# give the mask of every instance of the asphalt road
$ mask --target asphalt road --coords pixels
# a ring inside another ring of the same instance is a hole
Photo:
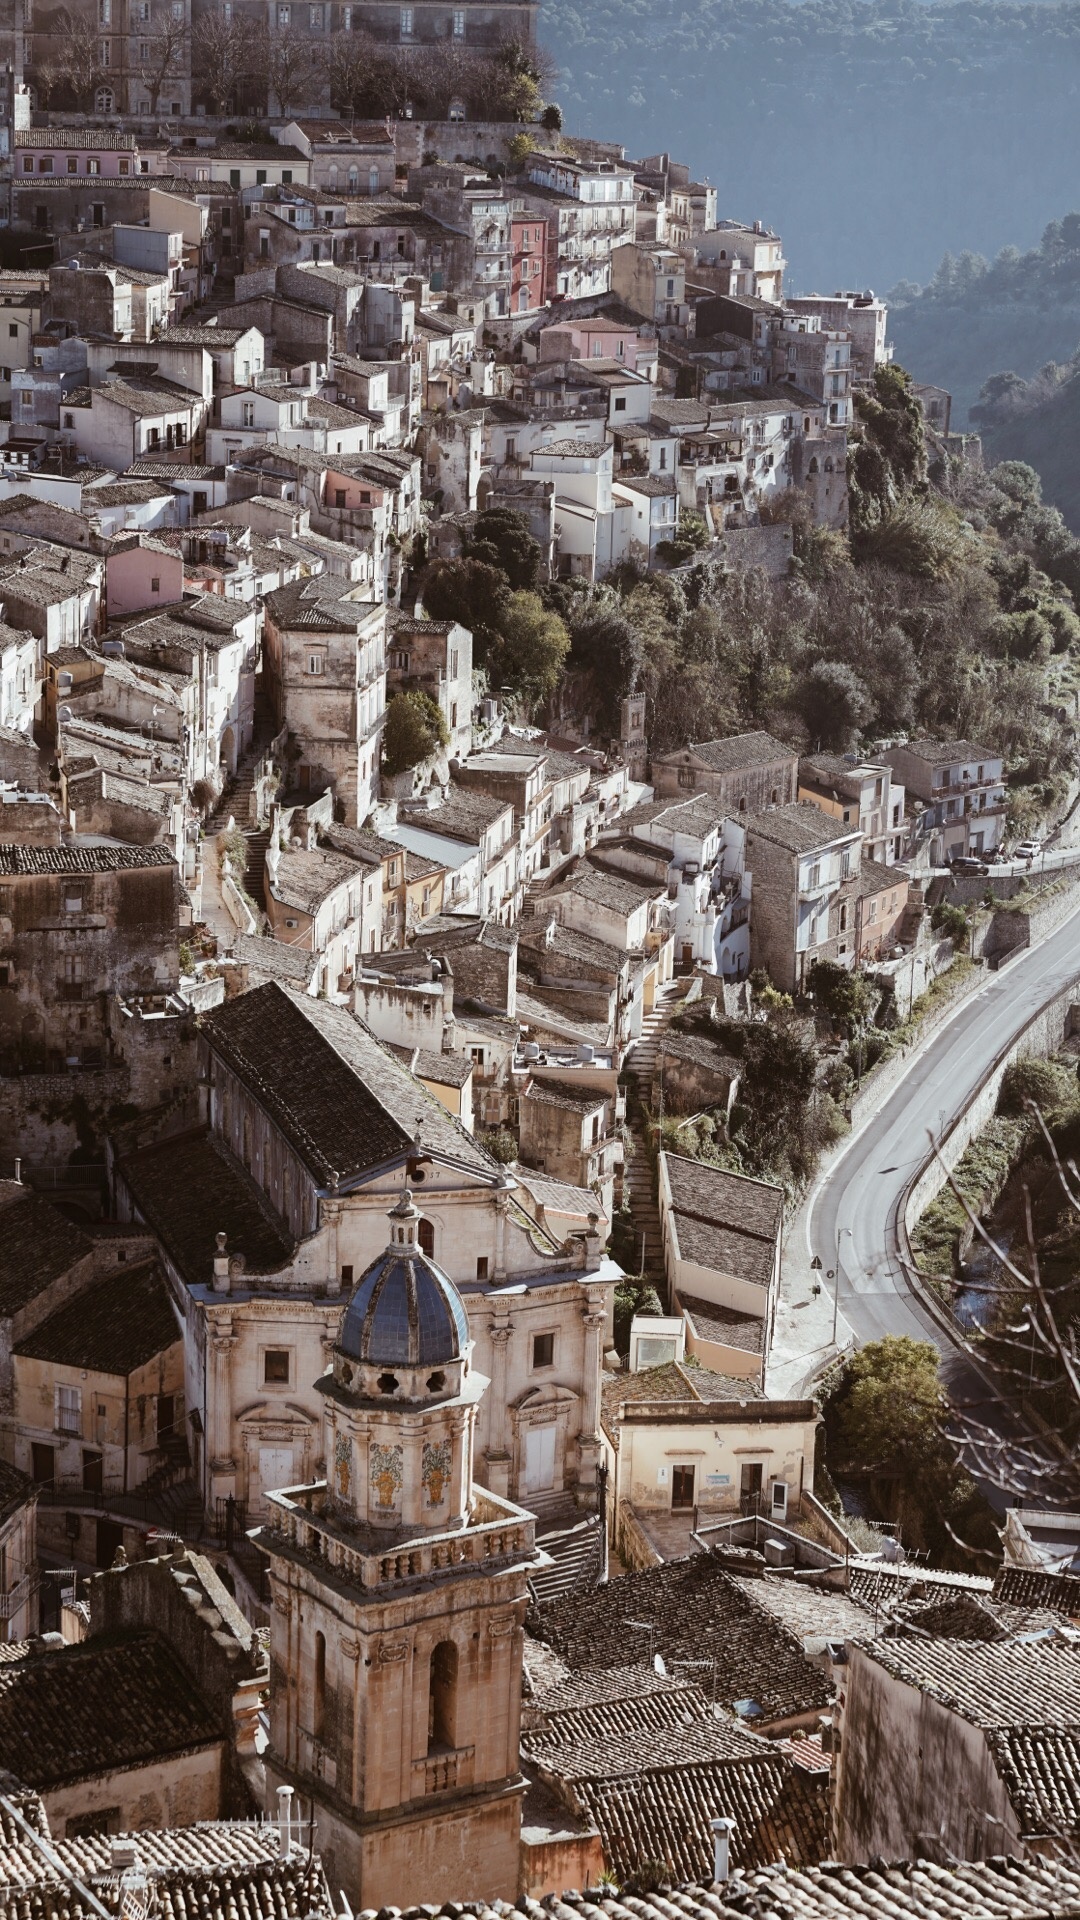
[[[985,1381],[912,1292],[899,1257],[895,1224],[901,1199],[929,1150],[931,1129],[938,1136],[963,1112],[995,1058],[1033,1015],[1080,973],[1080,907],[1044,941],[987,978],[987,985],[972,995],[930,1040],[874,1115],[854,1135],[822,1184],[807,1217],[808,1240],[824,1269],[837,1271],[841,1343],[846,1327],[860,1345],[893,1333],[933,1342],[943,1354],[943,1370],[954,1404],[968,1407],[1000,1432],[1012,1426],[1003,1409],[994,1405]]]

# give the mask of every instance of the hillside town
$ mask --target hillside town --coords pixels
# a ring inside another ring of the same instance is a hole
[[[819,650],[795,694],[767,650],[769,608],[809,621],[895,512],[925,541],[930,487],[990,488],[977,440],[951,431],[949,394],[893,366],[886,303],[870,290],[794,295],[782,237],[678,161],[563,130],[531,0],[397,7],[211,0],[10,1],[0,30],[0,1494],[0,1906],[14,1917],[571,1920],[1075,1915],[1080,1909],[1080,1497],[1072,1295],[1078,1064],[1075,611],[1053,575],[995,549],[1005,651],[1032,620],[1042,760],[991,707],[956,704],[953,730],[877,726],[852,666]],[[1043,1154],[1027,1216],[991,1213]],[[771,690],[722,706],[737,669]],[[991,1319],[978,1302],[1005,1275],[1010,1308]]]

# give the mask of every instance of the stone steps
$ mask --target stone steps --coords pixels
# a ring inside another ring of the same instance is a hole
[[[603,1545],[600,1516],[590,1513],[568,1528],[537,1535],[537,1545],[550,1555],[554,1564],[531,1574],[530,1582],[536,1602],[542,1606],[576,1591],[591,1589],[598,1584],[603,1568]]]

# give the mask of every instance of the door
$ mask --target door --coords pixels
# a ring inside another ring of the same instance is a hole
[[[50,1485],[54,1477],[54,1450],[52,1446],[38,1443],[32,1443],[32,1478],[38,1485]]]
[[[759,1512],[761,1504],[762,1478],[763,1471],[761,1463],[742,1464],[740,1480],[740,1505],[743,1512]]]
[[[157,1396],[156,1419],[156,1432],[158,1443],[173,1437],[175,1422],[175,1397],[171,1394]]]
[[[259,1448],[259,1473],[261,1488],[265,1491],[285,1488],[295,1483],[292,1448]]]
[[[103,1492],[103,1456],[97,1452],[83,1450],[83,1490],[98,1493]]]
[[[123,1546],[123,1528],[121,1524],[104,1518],[99,1518],[96,1523],[96,1564],[99,1569],[107,1569],[112,1567],[118,1549]]]
[[[556,1427],[552,1424],[526,1429],[524,1488],[525,1492],[538,1492],[554,1488]]]
[[[675,1465],[672,1471],[672,1511],[693,1509],[694,1504],[695,1469],[693,1465]]]

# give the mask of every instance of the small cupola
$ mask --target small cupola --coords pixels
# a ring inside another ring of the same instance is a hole
[[[408,1187],[389,1214],[390,1237],[385,1249],[363,1274],[344,1313],[335,1347],[333,1372],[336,1385],[355,1399],[421,1401],[454,1397],[468,1372],[471,1343],[465,1306],[452,1280],[422,1249],[418,1235],[422,1216]]]

